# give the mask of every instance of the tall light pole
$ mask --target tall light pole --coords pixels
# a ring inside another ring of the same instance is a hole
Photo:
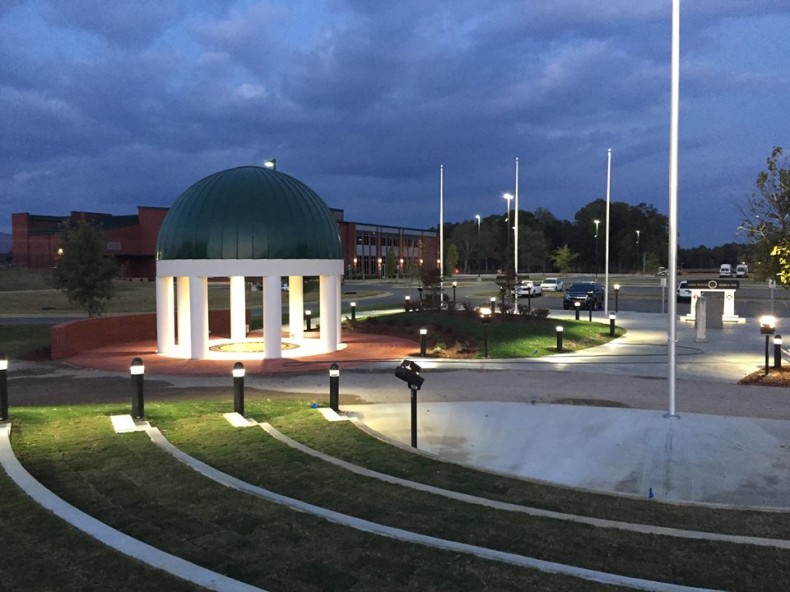
[[[640,235],[641,231],[637,229],[635,232],[636,232],[636,239],[637,261],[637,271],[638,271],[642,268],[641,264],[640,241]]]
[[[481,217],[478,213],[475,216],[477,223],[477,247],[478,245],[477,254],[477,261],[478,277],[478,281],[481,281],[481,260],[480,256],[481,244]]]
[[[512,231],[510,220],[510,203],[514,196],[509,193],[505,193],[502,197],[506,200],[507,206],[507,214],[506,218],[507,236],[507,248],[506,253],[509,252],[510,246],[511,244],[510,239],[511,229]],[[506,259],[504,265],[504,269],[507,270]]]
[[[594,234],[595,242],[595,262],[594,277],[598,278],[597,277],[598,269],[598,238],[600,219],[594,219],[595,231],[595,236]]]
[[[443,246],[444,240],[443,215],[443,165],[440,165],[440,184],[439,188],[440,194],[440,215],[439,230],[440,254],[439,258],[440,284],[440,307],[444,300],[443,287],[444,265],[444,250]]]
[[[608,150],[607,167],[606,206],[605,215],[605,271],[604,294],[604,317],[608,316],[608,302],[609,268],[609,250],[610,228],[610,204],[611,182],[611,171],[612,151],[610,147]]]
[[[518,238],[519,216],[519,197],[518,199],[519,191],[519,160],[517,156],[515,160],[515,190],[514,213],[515,211],[514,220],[514,271],[516,278],[519,272],[518,261]]]

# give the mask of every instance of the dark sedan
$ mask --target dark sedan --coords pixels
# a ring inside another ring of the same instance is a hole
[[[567,289],[563,298],[563,308],[566,310],[574,308],[576,302],[580,302],[583,309],[602,309],[604,301],[604,291],[603,286],[596,282],[575,282]]]

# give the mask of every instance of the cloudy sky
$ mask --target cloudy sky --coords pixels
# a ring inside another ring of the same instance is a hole
[[[279,170],[303,180],[350,220],[425,228],[438,224],[439,166],[444,165],[445,221],[454,222],[505,211],[504,192],[513,190],[515,157],[520,161],[519,195],[522,209],[542,207],[567,220],[590,200],[606,196],[606,149],[613,149],[612,200],[648,203],[667,213],[670,31],[671,0],[495,0],[456,0],[451,2],[352,0],[138,0],[130,3],[101,0],[0,1],[0,231],[9,232],[11,212],[66,215],[71,209],[134,214],[138,205],[168,206],[193,182],[218,170],[277,158]],[[682,23],[679,221],[680,246],[715,245],[738,239],[739,210],[774,144],[790,148],[790,4],[785,0],[683,0]]]

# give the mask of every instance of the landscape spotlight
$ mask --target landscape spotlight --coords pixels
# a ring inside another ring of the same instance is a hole
[[[424,378],[420,376],[421,366],[410,360],[403,360],[401,364],[395,369],[395,376],[407,383],[410,389],[419,390],[424,382]]]
[[[395,376],[404,381],[408,384],[411,394],[411,446],[417,449],[417,392],[422,386],[424,379],[419,373],[421,369],[419,365],[409,360],[403,360],[401,364],[395,369]]]

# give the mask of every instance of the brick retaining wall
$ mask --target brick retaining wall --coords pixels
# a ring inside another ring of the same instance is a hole
[[[155,313],[119,316],[96,317],[63,323],[53,326],[51,330],[51,356],[53,360],[67,358],[80,352],[109,346],[126,342],[155,341],[157,334]],[[228,336],[230,332],[230,313],[226,310],[209,310],[209,325],[212,336]],[[249,322],[249,311],[247,313]]]

